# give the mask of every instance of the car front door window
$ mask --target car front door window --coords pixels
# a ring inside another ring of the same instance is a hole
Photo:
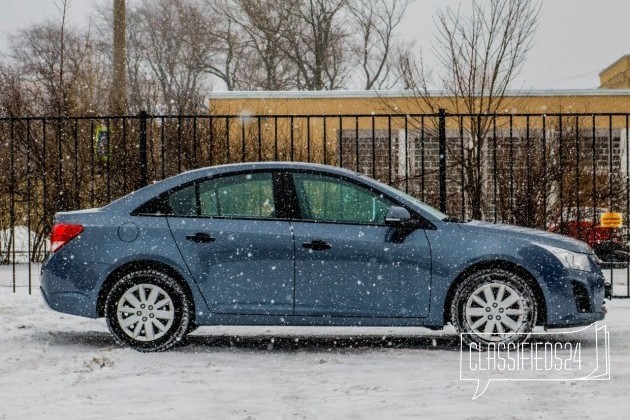
[[[379,225],[383,225],[387,212],[392,205],[390,201],[379,194],[359,185],[344,180],[323,175],[303,173],[297,173],[293,175],[301,212],[303,219],[325,222]]]

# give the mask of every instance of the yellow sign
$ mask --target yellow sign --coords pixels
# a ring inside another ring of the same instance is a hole
[[[601,227],[612,228],[618,228],[622,227],[623,221],[622,217],[622,213],[606,212],[608,213],[602,213],[601,218]]]

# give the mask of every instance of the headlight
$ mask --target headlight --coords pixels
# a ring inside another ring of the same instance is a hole
[[[591,271],[591,265],[587,254],[578,253],[570,251],[565,249],[547,245],[537,244],[539,246],[550,252],[567,268],[584,271]]]

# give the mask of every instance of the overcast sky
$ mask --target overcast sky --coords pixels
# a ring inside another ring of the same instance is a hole
[[[630,53],[630,0],[543,0],[542,9],[534,44],[515,86],[530,89],[596,88],[599,84],[598,73],[621,56]],[[44,19],[59,19],[55,0],[0,0],[0,50],[6,49],[6,36],[19,28]],[[448,5],[456,7],[461,3],[465,9],[471,1],[451,0],[416,0],[409,9],[401,28],[402,36],[412,40],[426,52],[430,50],[435,31],[433,16],[436,9]],[[72,0],[68,17],[74,25],[86,25],[94,4],[108,0]],[[135,0],[127,0],[128,4]]]

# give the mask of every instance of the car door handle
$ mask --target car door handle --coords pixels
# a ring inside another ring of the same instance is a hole
[[[205,233],[200,232],[192,235],[187,235],[186,238],[188,240],[199,243],[207,243],[212,242],[216,240],[215,238],[206,233]]]
[[[311,249],[316,251],[330,249],[331,245],[323,241],[319,240],[314,240],[310,242],[305,242],[301,245],[305,248]]]

